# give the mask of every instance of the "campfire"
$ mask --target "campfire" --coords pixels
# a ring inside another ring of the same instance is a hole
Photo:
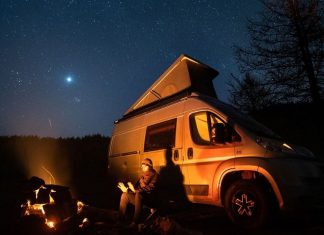
[[[97,231],[103,231],[107,232],[119,228],[114,227],[118,217],[118,212],[114,210],[98,208],[90,206],[78,200],[72,198],[70,191],[68,187],[52,184],[46,184],[43,179],[33,176],[28,182],[25,189],[24,189],[25,201],[21,206],[21,226],[17,229],[21,232],[19,234],[47,235],[70,234],[76,233],[77,234],[87,233],[91,230],[94,234]]]
[[[27,186],[26,195],[26,203],[22,204],[21,207],[22,209],[21,214],[23,217],[32,215],[37,216],[45,221],[45,223],[49,228],[54,229],[68,219],[73,216],[77,214],[77,202],[73,200],[70,192],[68,187],[58,185],[50,184],[45,184],[44,180],[37,177],[32,177],[29,181]]]

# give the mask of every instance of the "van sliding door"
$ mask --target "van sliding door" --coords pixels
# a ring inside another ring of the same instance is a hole
[[[142,158],[149,158],[153,161],[154,167],[160,174],[160,182],[164,192],[163,197],[173,201],[178,200],[182,200],[186,197],[184,187],[184,183],[186,171],[183,167],[183,138],[183,116],[178,116],[178,117],[170,120],[161,122],[147,127],[145,139],[144,154],[143,152]]]
[[[150,158],[154,164],[154,168],[158,171],[160,171],[161,167],[164,167],[168,161],[168,157],[173,157],[168,155],[169,153],[165,150],[169,148],[174,148],[176,139],[176,135],[177,119],[175,118],[148,126],[146,130],[144,145],[144,151],[141,157],[142,159],[146,158]]]

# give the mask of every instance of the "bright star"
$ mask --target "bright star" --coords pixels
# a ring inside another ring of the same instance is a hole
[[[66,78],[66,82],[69,83],[71,83],[73,81],[72,76],[71,78],[70,76]]]

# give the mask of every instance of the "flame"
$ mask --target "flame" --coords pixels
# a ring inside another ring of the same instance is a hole
[[[89,222],[90,223],[88,218],[84,218],[82,222],[79,226],[79,228],[83,228],[89,226]]]
[[[51,190],[49,194],[50,203],[49,201],[50,204],[54,203],[54,200],[52,196],[51,197],[51,193],[55,193],[56,191],[52,189]],[[36,199],[38,199],[39,190],[42,189],[46,189],[46,187],[42,186],[38,189],[37,189],[34,191],[36,196]],[[42,205],[44,205],[43,203]]]
[[[31,201],[29,200],[28,199],[26,204],[22,204],[21,207],[25,207],[25,212],[24,214],[25,216],[34,214],[42,217],[45,218],[45,223],[49,228],[54,229],[56,224],[54,221],[50,220],[47,219],[45,213],[43,206],[47,204],[48,203],[41,203],[31,204]],[[51,193],[55,193],[56,191],[52,189],[49,194],[49,204],[51,204],[55,203],[53,198],[51,195]],[[42,186],[40,188],[34,191],[36,195],[36,200],[38,197],[39,191],[42,187],[42,189],[46,189],[46,187]]]
[[[39,188],[35,190],[34,190],[36,197],[37,200],[38,198],[38,196],[40,189],[45,189],[47,188],[43,186],[39,186],[41,187]]]
[[[55,227],[55,222],[50,220],[47,220],[47,218],[45,223],[49,228],[54,229]]]
[[[27,205],[22,205],[22,207],[26,206],[26,209],[24,215],[38,214],[39,215],[45,215],[45,212],[43,208],[44,207],[42,206],[46,204],[32,204],[31,203],[29,199],[27,202]]]
[[[45,223],[49,228],[54,229],[56,224],[55,222],[46,218],[45,217],[45,212],[43,208],[43,206],[46,204],[30,204],[32,203],[28,200],[26,205],[22,205],[22,207],[26,206],[26,209],[24,215],[26,216],[34,214],[38,215],[44,218],[45,218]],[[52,198],[53,202],[55,201]]]
[[[49,195],[50,199],[50,204],[54,203],[54,199],[52,198],[51,193],[55,193],[56,191],[52,189]]]
[[[78,200],[77,203],[77,214],[83,213],[82,212],[83,210],[87,205],[83,203],[83,202]]]

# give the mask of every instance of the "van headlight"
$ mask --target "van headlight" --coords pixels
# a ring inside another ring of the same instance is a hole
[[[291,146],[286,143],[279,141],[271,139],[264,138],[258,137],[256,140],[257,143],[264,148],[269,151],[276,152],[282,152],[291,153],[295,153],[295,150]]]
[[[293,145],[293,146],[278,140],[265,138],[258,137],[256,140],[257,143],[265,149],[272,152],[279,152],[291,154],[300,155],[312,158],[315,158],[314,154],[311,151],[304,147],[296,145]]]

